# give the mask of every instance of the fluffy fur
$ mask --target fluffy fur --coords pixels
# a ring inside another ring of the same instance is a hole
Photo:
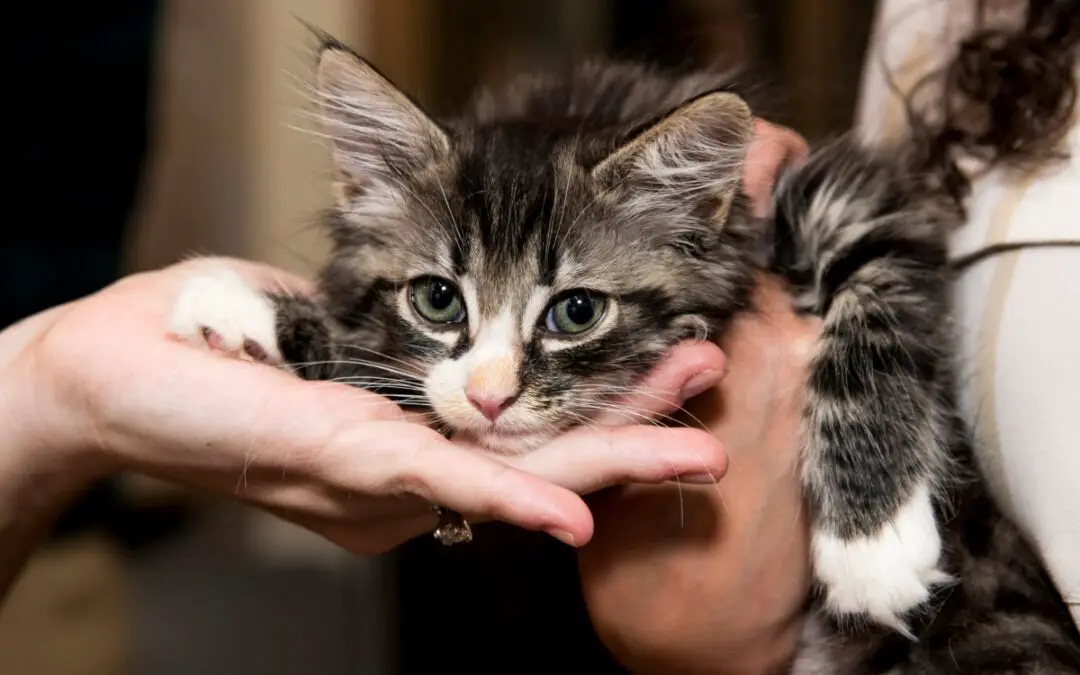
[[[752,131],[751,109],[720,74],[667,75],[636,64],[587,64],[561,76],[526,77],[502,92],[486,92],[457,119],[435,121],[375,69],[340,44],[328,42],[321,53],[318,80],[320,110],[334,155],[336,205],[329,223],[334,251],[322,274],[318,299],[272,296],[276,340],[267,340],[268,298],[251,290],[245,307],[233,280],[195,279],[179,305],[174,332],[279,364],[309,379],[336,379],[381,391],[407,405],[428,407],[447,432],[468,435],[501,452],[523,452],[607,407],[612,396],[626,392],[680,338],[721,334],[734,314],[746,310],[755,272],[769,271],[788,280],[799,310],[822,317],[824,329],[810,368],[804,423],[803,483],[811,512],[813,565],[821,590],[796,673],[1064,673],[1080,669],[1080,636],[1033,550],[983,493],[953,398],[945,237],[953,216],[920,188],[894,157],[841,140],[821,149],[778,182],[769,219],[751,219],[739,183]]]

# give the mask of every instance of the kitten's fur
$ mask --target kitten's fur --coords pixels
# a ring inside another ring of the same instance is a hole
[[[318,81],[325,132],[331,138],[336,172],[332,257],[322,273],[319,300],[259,295],[229,277],[195,279],[179,301],[172,330],[215,347],[290,366],[304,378],[342,378],[433,409],[448,430],[473,436],[496,451],[523,452],[602,408],[606,399],[633,386],[678,339],[721,333],[735,312],[746,310],[755,272],[763,268],[789,281],[799,310],[822,317],[825,327],[810,369],[804,428],[803,481],[813,516],[812,561],[822,592],[795,673],[1062,673],[1080,670],[1080,636],[1032,548],[987,497],[974,469],[970,443],[953,399],[946,235],[953,222],[892,157],[841,141],[819,150],[777,184],[768,221],[751,219],[741,187],[742,163],[753,132],[751,110],[722,77],[703,72],[674,77],[631,64],[587,64],[565,77],[525,77],[501,92],[486,94],[458,118],[437,123],[361,58],[330,41],[321,52]],[[465,311],[460,322],[434,326],[419,315],[410,282],[429,275],[452,281]],[[581,287],[607,300],[597,324],[577,336],[551,332],[550,304]]]

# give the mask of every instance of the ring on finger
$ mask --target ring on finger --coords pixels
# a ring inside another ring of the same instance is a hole
[[[439,522],[433,534],[434,538],[445,546],[471,542],[473,538],[471,527],[465,518],[458,512],[436,505],[432,505],[432,510],[439,516]]]

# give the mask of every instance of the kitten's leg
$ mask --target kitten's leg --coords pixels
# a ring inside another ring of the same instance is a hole
[[[824,587],[826,608],[836,615],[865,615],[877,622],[906,633],[904,615],[929,600],[931,587],[949,580],[939,566],[941,542],[933,501],[947,467],[947,441],[934,386],[942,337],[925,322],[945,320],[930,309],[936,304],[925,296],[939,292],[939,271],[892,259],[877,259],[856,272],[836,295],[826,316],[819,350],[810,365],[805,416],[803,478],[815,511],[812,538],[813,570]]]
[[[276,366],[292,370],[305,379],[321,379],[329,374],[333,359],[332,342],[328,319],[319,307],[308,298],[266,293],[250,285],[232,270],[222,267],[193,277],[185,283],[173,307],[169,329],[172,334],[189,342],[232,357]]]
[[[333,322],[323,308],[307,297],[274,294],[269,296],[276,308],[277,342],[284,360],[297,375],[308,380],[329,380],[339,369],[338,351],[333,335]]]
[[[223,267],[210,270],[189,279],[183,286],[173,307],[169,322],[170,333],[193,344],[237,358],[280,366],[283,361],[277,338],[277,315],[274,303],[267,295],[252,287],[232,270]]]
[[[775,195],[775,271],[787,277],[797,289],[799,308],[823,317],[823,334],[810,367],[804,423],[803,481],[813,510],[812,555],[815,574],[823,587],[826,607],[833,615],[866,617],[905,633],[905,615],[929,599],[931,587],[948,579],[939,567],[941,542],[934,500],[948,473],[947,406],[938,397],[948,379],[946,355],[952,346],[948,329],[946,224],[886,156],[872,154],[847,141],[820,150],[782,180]]]

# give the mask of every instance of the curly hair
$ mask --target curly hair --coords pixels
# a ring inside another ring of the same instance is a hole
[[[986,27],[987,0],[977,0],[978,26],[962,42],[946,67],[926,77],[905,97],[912,134],[912,156],[914,167],[925,175],[964,211],[963,203],[971,188],[970,180],[956,163],[960,156],[976,157],[986,169],[1003,164],[1026,170],[1066,157],[1061,142],[1070,128],[1077,103],[1077,65],[1080,54],[1080,0],[1028,0],[1023,24],[1011,29]],[[920,110],[914,101],[921,88],[940,83],[941,91],[930,106]]]

